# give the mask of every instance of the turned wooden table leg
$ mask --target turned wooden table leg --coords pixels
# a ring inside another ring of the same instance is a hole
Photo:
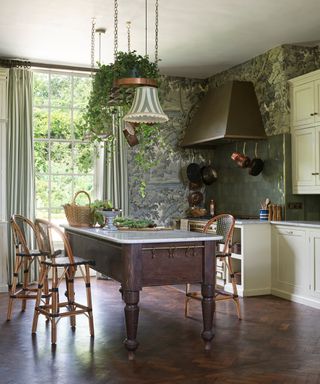
[[[134,353],[137,348],[139,344],[137,340],[136,341],[138,323],[139,311],[139,305],[138,307],[139,299],[139,291],[133,291],[123,290],[123,298],[126,304],[124,309],[125,315],[126,325],[127,337],[124,341],[125,346],[128,351],[128,356],[129,360],[134,360]]]
[[[211,342],[214,336],[213,323],[213,317],[215,309],[215,300],[213,299],[214,295],[214,286],[210,284],[202,284],[201,289],[202,297],[202,304],[203,326],[203,332],[200,334],[205,343],[205,350],[211,350]]]

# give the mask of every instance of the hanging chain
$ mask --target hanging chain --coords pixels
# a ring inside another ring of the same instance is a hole
[[[92,18],[91,35],[91,68],[93,71],[95,64],[95,29],[96,21],[95,17]]]
[[[147,32],[148,28],[148,15],[147,0],[145,0],[145,56],[149,55],[148,54],[148,30]]]
[[[130,31],[131,27],[131,22],[129,21],[128,20],[126,24],[127,26],[127,33],[128,49],[128,53],[132,52],[131,51],[131,35]]]
[[[114,61],[116,61],[117,54],[118,50],[118,1],[116,0],[114,0]]]
[[[158,38],[159,20],[159,12],[158,7],[159,9],[158,0],[156,0],[155,5],[155,63],[158,67],[158,60],[159,62],[158,53]]]

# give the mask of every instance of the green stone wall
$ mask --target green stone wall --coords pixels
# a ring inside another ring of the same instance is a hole
[[[181,171],[191,162],[197,162],[203,165],[211,162],[218,170],[218,180],[210,186],[203,190],[206,208],[211,197],[215,200],[218,212],[227,211],[237,214],[257,216],[259,213],[260,201],[268,197],[275,203],[286,206],[288,202],[303,202],[303,210],[285,210],[286,219],[320,219],[320,196],[308,196],[292,195],[291,186],[291,151],[289,118],[290,114],[288,79],[307,73],[320,68],[320,56],[318,48],[284,45],[275,48],[244,63],[212,77],[205,81],[180,78],[164,77],[159,91],[162,98],[162,105],[170,119],[168,123],[161,125],[162,134],[166,144],[165,149],[153,148],[154,155],[159,161],[158,165],[145,175],[141,174],[134,163],[132,153],[139,150],[138,146],[129,150],[129,173],[130,215],[137,217],[146,217],[151,218],[162,224],[169,224],[173,217],[184,217],[188,206],[187,198],[189,191]],[[218,86],[229,80],[244,80],[253,82],[258,100],[266,133],[268,137],[265,141],[258,142],[257,147],[255,142],[247,142],[245,148],[246,154],[252,158],[256,154],[264,160],[265,167],[262,173],[256,177],[248,175],[248,170],[239,168],[230,158],[233,151],[243,152],[243,143],[228,144],[209,150],[181,149],[179,144],[183,136],[190,112],[205,93],[207,83],[212,87]],[[143,177],[147,184],[145,199],[139,195],[139,180]]]

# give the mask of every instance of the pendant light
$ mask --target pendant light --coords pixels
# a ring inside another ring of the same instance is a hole
[[[156,87],[146,86],[136,87],[133,103],[128,113],[124,116],[123,120],[126,122],[135,123],[145,123],[150,124],[159,123],[163,123],[168,121],[168,117],[163,111],[160,104],[158,96],[158,91]]]
[[[136,87],[133,103],[128,113],[122,118],[125,122],[138,124],[143,123],[151,124],[167,122],[169,120],[167,115],[162,110],[159,99],[157,85],[152,86],[140,86]],[[155,62],[157,66],[158,64],[158,0],[156,0],[155,5]],[[147,49],[147,0],[145,0],[145,57],[148,54]]]

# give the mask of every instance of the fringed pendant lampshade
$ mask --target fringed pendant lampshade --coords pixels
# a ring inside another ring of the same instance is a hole
[[[136,87],[133,103],[128,113],[124,116],[123,120],[127,122],[134,123],[145,123],[149,124],[158,123],[163,123],[169,120],[167,115],[163,111],[160,104],[158,96],[157,88],[148,86]]]

